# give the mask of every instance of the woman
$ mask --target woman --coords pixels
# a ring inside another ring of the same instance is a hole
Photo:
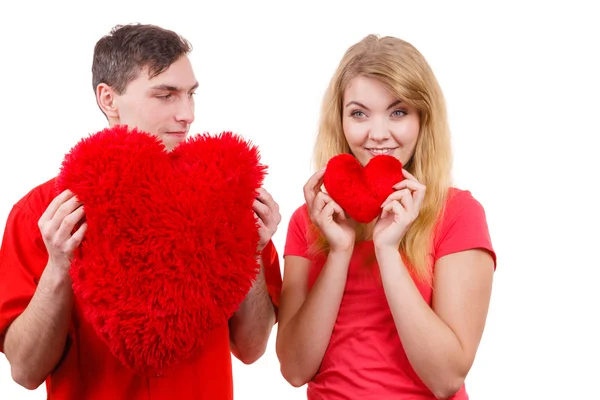
[[[308,399],[468,399],[464,382],[473,362],[485,326],[496,262],[483,207],[469,192],[451,186],[451,144],[443,94],[433,73],[423,56],[411,44],[396,38],[370,35],[348,49],[333,77],[324,99],[315,155],[318,170],[303,187],[306,203],[295,211],[289,224],[284,254],[285,264],[276,348],[283,376],[294,386],[307,385]],[[404,179],[394,186],[394,191],[382,205],[381,215],[370,223],[356,224],[322,188],[324,168],[332,156],[350,153],[364,166],[378,154],[390,155],[402,162]]]

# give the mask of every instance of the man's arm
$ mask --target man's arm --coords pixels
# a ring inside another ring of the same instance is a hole
[[[264,353],[273,327],[275,323],[275,311],[268,292],[265,280],[262,258],[260,256],[260,271],[251,289],[239,308],[229,320],[231,351],[239,360],[246,364],[251,364],[260,358]]]
[[[31,390],[35,389],[42,384],[58,362],[64,351],[73,302],[73,293],[71,287],[71,280],[65,268],[48,265],[43,273],[35,293],[27,308],[9,327],[6,333],[4,343],[4,352],[10,364],[13,380],[20,385]]]
[[[40,219],[38,225],[48,252],[48,263],[41,277],[37,288],[25,311],[7,328],[3,346],[4,352],[11,366],[11,371],[14,381],[28,389],[34,389],[41,385],[56,366],[64,351],[73,302],[73,295],[69,271],[73,253],[83,239],[87,226],[85,222],[73,233],[74,229],[84,216],[84,211],[79,202],[70,191],[65,191],[52,201]]]
[[[246,297],[229,321],[231,351],[239,360],[246,364],[250,364],[256,361],[264,354],[271,332],[276,320],[274,307],[266,286],[263,257],[259,256],[260,269],[257,277]],[[258,196],[254,203],[253,209],[257,216],[259,227],[259,235],[258,252],[262,252],[276,231],[281,219],[278,205],[264,188],[258,190]]]

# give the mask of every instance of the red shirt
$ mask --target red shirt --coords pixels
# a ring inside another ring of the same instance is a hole
[[[423,383],[413,369],[402,346],[381,282],[372,241],[364,241],[356,245],[350,262],[347,281],[339,311],[330,340],[319,370],[307,388],[308,399],[331,400],[352,398],[375,399],[434,400],[435,396]],[[446,211],[436,232],[432,246],[434,260],[451,253],[477,248],[488,250],[496,261],[489,234],[483,206],[467,191],[450,190],[453,195],[448,200]],[[296,209],[289,224],[284,254],[304,257],[311,261],[308,285],[312,287],[325,263],[327,257],[314,258],[307,252],[311,241],[307,230],[309,222],[306,205]],[[432,290],[430,286],[417,283],[417,287],[427,303],[431,306]],[[452,400],[468,400],[464,385]]]
[[[75,300],[66,353],[56,369],[46,380],[48,399],[59,400],[97,400],[117,399],[140,400],[161,399],[196,400],[233,399],[233,388],[229,332],[227,324],[215,330],[197,353],[160,377],[149,378],[136,375],[120,363],[82,315],[80,308]],[[35,188],[15,204],[8,217],[0,251],[0,351],[3,351],[4,334],[9,325],[24,311],[33,295],[49,258],[37,224],[39,219],[56,194],[55,183],[53,179]],[[275,306],[279,304],[281,277],[277,252],[271,241],[262,253],[266,281],[270,295]]]

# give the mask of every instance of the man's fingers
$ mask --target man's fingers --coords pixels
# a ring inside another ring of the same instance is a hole
[[[259,218],[261,220],[266,223],[268,218],[272,215],[270,208],[265,204],[259,201],[260,200],[255,200],[253,203],[253,209]]]
[[[74,249],[80,245],[83,240],[86,231],[88,226],[86,221],[77,229],[77,230],[69,240],[70,242],[69,244],[72,249]]]
[[[44,212],[40,218],[39,224],[49,221],[53,218],[58,209],[68,200],[74,197],[74,193],[69,190],[65,190],[53,199]]]
[[[56,232],[57,235],[65,238],[71,235],[75,227],[85,216],[85,211],[83,206],[80,206],[71,213],[66,216],[62,220],[58,229]]]

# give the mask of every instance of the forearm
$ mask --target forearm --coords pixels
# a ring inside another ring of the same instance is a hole
[[[404,264],[398,251],[394,249],[377,250],[377,258],[379,265],[385,293],[400,338],[409,360],[416,373],[421,379],[438,398],[446,398],[458,391],[462,385],[469,368],[466,355],[459,340],[452,330],[440,319],[425,301],[417,288]]]
[[[73,295],[71,284],[71,279],[66,269],[57,268],[49,264],[44,271],[41,277],[35,293],[27,308],[10,326],[5,337],[4,348],[5,354],[10,364],[13,378],[19,384],[29,389],[34,389],[42,383],[57,364],[64,351],[67,333],[72,311]]]
[[[248,364],[252,363],[262,356],[266,348],[275,320],[275,314],[273,305],[268,292],[261,259],[260,263],[261,267],[256,279],[246,297],[229,321],[231,346],[233,354],[244,363]]]
[[[285,326],[279,326],[277,350],[283,376],[294,386],[300,386],[311,380],[318,371],[329,342],[337,317],[346,284],[348,269],[353,250],[346,252],[330,253],[323,268],[301,307]]]

